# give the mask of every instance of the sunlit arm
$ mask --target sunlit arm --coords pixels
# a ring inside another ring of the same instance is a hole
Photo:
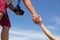
[[[40,23],[38,24],[44,32],[48,37],[50,40],[59,40],[54,36],[53,36],[51,32],[47,29],[43,23],[41,25]]]
[[[37,15],[37,14],[33,6],[32,5],[30,0],[23,0],[23,2],[28,9],[31,13],[33,15]]]
[[[47,36],[48,36],[50,40],[57,40],[57,38],[53,36],[51,32],[47,29],[43,23],[41,24],[39,22],[39,19],[37,22],[37,20],[35,20],[40,18],[38,16],[34,16],[35,15],[37,15],[37,14],[33,6],[32,5],[30,0],[23,0],[23,2],[30,12],[31,12],[32,15],[33,17],[34,15],[33,19],[33,20],[35,23],[39,23],[39,24],[38,24],[42,29]]]

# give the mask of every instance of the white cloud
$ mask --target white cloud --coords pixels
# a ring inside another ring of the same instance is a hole
[[[39,32],[31,31],[31,30],[21,30],[21,31],[14,31],[14,30],[10,30],[10,34],[9,34],[9,40],[44,40],[44,39],[48,39],[45,34]],[[0,33],[1,33],[1,30],[2,28],[0,28]],[[0,40],[1,40],[1,37],[0,37]],[[1,36],[1,35],[0,36]]]
[[[34,31],[30,30],[19,30],[21,31],[10,30],[10,35],[9,40],[49,40],[45,34],[41,32]],[[59,37],[60,39],[60,36],[56,36]],[[1,31],[1,27],[0,29]]]
[[[10,37],[10,40],[14,39],[15,40],[31,40],[29,39],[34,40],[36,40],[34,39],[39,40],[49,40],[46,36],[46,35],[40,32],[33,32],[28,30],[20,31],[15,31],[11,30],[10,32],[10,36],[12,34],[12,37]],[[60,38],[60,36],[55,35],[59,38]],[[18,36],[13,36],[14,35],[20,35]]]
[[[47,39],[47,37],[43,33],[40,33],[40,32],[33,32],[31,31],[29,32],[29,30],[19,31],[19,32],[18,31],[11,31],[10,34],[19,35],[19,37],[18,37],[19,39],[24,40],[26,39],[26,40],[29,40],[29,39],[38,39],[38,40],[44,40],[44,39]],[[22,37],[21,37],[22,34]],[[23,38],[23,39],[20,39]],[[19,37],[20,37],[20,38]]]

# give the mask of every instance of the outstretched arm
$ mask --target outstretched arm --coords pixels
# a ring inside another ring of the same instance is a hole
[[[23,2],[27,8],[31,13],[32,15],[32,19],[36,20],[34,21],[36,22],[40,22],[35,19],[39,19],[39,17],[33,6],[34,5],[32,5],[30,0],[23,0]]]
[[[37,15],[37,14],[33,6],[32,5],[30,0],[23,0],[23,1],[25,5],[31,13],[32,14],[34,23],[39,25],[42,29],[46,35],[47,35],[50,40],[59,40],[57,38],[52,35],[52,34],[45,26],[42,22],[41,17]]]
[[[31,13],[33,15],[37,15],[37,14],[33,6],[34,5],[32,5],[30,0],[23,0],[23,1],[25,5]]]
[[[58,38],[53,35],[46,27],[42,22],[41,16],[38,20],[41,22],[37,23],[34,21],[34,23],[38,24],[46,35],[50,40],[58,40]]]
[[[48,29],[47,29],[43,23],[41,25],[40,23],[38,24],[47,36],[50,40],[59,40],[54,36],[53,35]]]

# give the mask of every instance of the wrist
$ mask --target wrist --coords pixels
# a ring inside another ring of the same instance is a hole
[[[32,15],[32,16],[36,16],[38,14],[35,13],[33,14]]]
[[[42,26],[43,25],[42,21],[41,23],[38,23],[38,25]]]

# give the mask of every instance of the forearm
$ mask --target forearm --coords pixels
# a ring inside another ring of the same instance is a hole
[[[23,0],[23,2],[28,9],[31,13],[32,15],[36,15],[36,12],[30,1],[31,0]]]
[[[43,23],[38,25],[42,28],[42,29],[46,35],[47,35],[50,40],[57,40],[57,38],[53,36],[51,32],[47,29]]]
[[[15,8],[14,7],[12,4],[9,4],[8,6],[13,12]]]

